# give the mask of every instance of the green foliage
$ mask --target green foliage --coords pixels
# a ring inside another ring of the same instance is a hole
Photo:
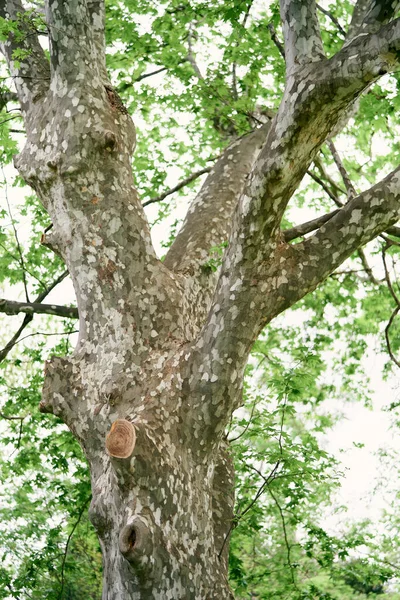
[[[204,263],[203,267],[205,270],[209,270],[215,273],[221,265],[225,251],[228,245],[228,242],[224,242],[218,246],[214,246],[210,248],[209,253],[210,257],[209,260]]]

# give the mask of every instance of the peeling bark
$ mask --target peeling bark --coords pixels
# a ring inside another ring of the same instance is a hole
[[[135,144],[135,127],[107,77],[104,65],[103,2],[47,0],[46,12],[50,33],[50,68],[33,34],[23,41],[33,51],[16,73],[12,58],[13,38],[2,46],[13,75],[26,122],[27,142],[14,164],[39,196],[55,225],[44,242],[63,257],[74,283],[80,319],[79,343],[71,358],[54,357],[47,362],[41,410],[62,418],[83,447],[90,467],[93,497],[89,516],[99,536],[104,559],[104,600],[223,600],[232,598],[227,579],[227,542],[233,516],[233,465],[222,433],[234,409],[240,406],[243,373],[251,345],[265,324],[320,284],[349,254],[399,220],[399,170],[330,215],[283,234],[280,229],[285,208],[324,141],[328,139],[360,94],[383,74],[399,68],[400,22],[387,15],[359,2],[352,27],[359,30],[366,18],[375,22],[328,61],[323,54],[315,3],[281,0],[288,70],[286,88],[279,111],[271,123],[231,143],[209,174],[163,264],[157,258],[151,243],[149,228],[132,178],[131,159]],[[222,267],[216,274],[206,268],[211,248],[229,240]],[[14,18],[21,5],[12,0],[0,3],[0,14]],[[290,238],[318,229],[316,234],[299,244],[289,245]],[[23,79],[29,68],[42,75],[29,83]]]

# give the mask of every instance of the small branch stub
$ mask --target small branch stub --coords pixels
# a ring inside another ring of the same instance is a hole
[[[106,448],[110,456],[118,458],[128,458],[132,454],[136,441],[136,434],[135,429],[131,422],[124,419],[117,419],[112,425],[110,431],[106,437]]]

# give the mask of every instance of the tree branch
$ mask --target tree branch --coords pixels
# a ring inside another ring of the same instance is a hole
[[[18,261],[20,265],[21,269],[26,301],[29,302],[29,296],[26,276],[26,272],[25,263],[19,238],[14,219],[12,213],[10,204],[8,196],[8,184],[5,175],[3,165],[1,168],[4,182],[5,190],[5,196],[7,207],[8,212],[11,222],[13,230],[18,253],[19,257]]]
[[[49,63],[39,42],[37,35],[29,25],[29,21],[25,18],[26,12],[19,0],[0,0],[0,17],[16,23],[18,32],[11,32],[7,41],[0,44],[0,48],[6,59],[15,85],[23,114],[27,119],[30,106],[44,96],[49,88],[50,76]],[[14,61],[14,55],[15,51],[22,51],[23,55]]]
[[[229,238],[231,216],[235,208],[246,178],[251,170],[255,158],[264,142],[270,127],[269,122],[257,130],[239,139],[227,147],[223,154],[212,168],[201,189],[189,208],[185,221],[173,244],[169,250],[165,259],[164,264],[172,270],[201,275],[201,268],[210,258],[209,252],[211,248],[219,245]]]
[[[339,213],[339,209],[338,209],[331,212],[304,223],[283,231],[282,234],[285,241],[288,242],[305,235],[320,228],[324,224],[326,223],[336,215]]]
[[[348,200],[354,197],[358,194],[357,193],[338,152],[332,140],[328,140],[328,146],[331,152],[334,159],[336,165],[342,177],[347,193]]]
[[[285,49],[278,37],[274,26],[272,22],[268,24],[268,29],[271,35],[271,37],[272,41],[273,41],[282,57],[285,58]]]
[[[17,302],[4,299],[0,299],[0,313],[4,313],[8,315],[15,315],[20,313],[33,314],[45,314],[58,316],[64,318],[78,319],[79,316],[77,308],[64,306],[45,304],[34,302]]]
[[[224,258],[211,309],[191,357],[191,389],[194,415],[205,414],[204,433],[209,442],[224,429],[231,413],[241,402],[241,381],[250,348],[265,324],[312,290],[358,248],[395,223],[399,217],[396,183],[396,172],[378,185],[348,203],[310,238],[299,244],[287,245],[280,233],[280,223],[288,202],[323,144],[358,95],[382,74],[395,70],[400,47],[400,24],[399,20],[383,27],[379,34],[372,34],[355,39],[332,58],[308,65],[302,71],[301,79],[289,77],[283,99],[277,115],[272,122],[267,139],[246,182],[233,219],[232,231]],[[368,210],[373,199],[375,210]],[[380,205],[385,206],[383,215],[380,211]]]
[[[168,70],[168,67],[162,67],[160,68],[155,70],[141,75],[134,80],[133,83],[136,83],[160,73]]]
[[[175,193],[195,180],[199,177],[206,173],[208,173],[212,170],[211,166],[202,169],[193,173],[189,176],[177,184],[177,185],[156,197],[150,199],[142,203],[143,207],[147,206],[151,204],[163,201],[167,197]]]
[[[289,75],[299,67],[305,64],[317,61],[323,58],[324,54],[316,8],[315,0],[309,0],[305,2],[302,0],[280,0],[281,20],[282,18],[285,43],[285,57],[287,69],[287,75]]]
[[[389,23],[400,7],[400,0],[358,0],[353,12],[352,18],[348,32],[347,39],[350,40],[361,34],[378,32],[382,25]]]
[[[241,234],[247,245],[253,246],[260,235],[266,239],[273,238],[288,202],[324,141],[333,131],[357,96],[368,87],[370,83],[384,73],[393,71],[397,65],[397,56],[400,49],[400,19],[383,27],[379,34],[372,34],[358,38],[328,61],[319,61],[307,74],[304,70],[301,81],[288,84],[279,112],[273,123],[268,142],[260,154],[247,183],[242,200],[237,226],[242,228]],[[311,105],[314,116],[317,112],[319,116],[317,127],[309,113]],[[267,256],[268,247],[264,246]]]
[[[26,314],[21,325],[17,331],[6,345],[0,352],[0,362],[4,360],[8,354],[17,342],[20,336],[23,331],[29,324],[33,318],[33,314]],[[41,303],[54,288],[65,279],[68,275],[68,271],[66,271],[63,273],[38,295],[35,301],[37,303]]]
[[[316,183],[322,187],[322,188],[338,207],[341,207],[343,204],[338,198],[318,175],[309,169],[308,168],[307,173]]]
[[[354,38],[359,30],[360,29],[369,7],[371,3],[371,0],[357,0],[353,12],[352,17],[347,34],[347,40],[350,40]]]
[[[345,31],[336,17],[329,11],[325,9],[325,8],[318,4],[316,4],[317,9],[328,17],[334,24],[337,28],[340,34],[345,37],[346,36],[346,32]]]
[[[347,193],[347,199],[350,200],[358,195],[340,156],[332,140],[328,140],[328,146],[331,152],[334,159],[336,165],[342,177]],[[379,284],[375,277],[362,248],[358,248],[357,252],[360,259],[363,267],[369,279],[374,285]]]
[[[364,245],[383,231],[393,226],[400,216],[400,166],[379,183],[350,201],[312,237],[303,242],[292,247],[295,252],[299,252],[307,276],[303,280],[308,289],[300,292],[302,296],[313,289],[341,264],[344,260],[360,247]]]
[[[63,81],[84,81],[87,76],[86,83],[98,79],[104,84],[105,76],[104,27],[104,2],[100,0],[72,0],[68,2],[61,2],[57,0],[46,0],[46,16],[49,29],[50,59],[52,74],[58,78],[56,86],[61,86]]]
[[[390,337],[390,330],[393,323],[395,319],[400,311],[400,300],[395,291],[392,284],[386,260],[386,250],[389,244],[382,250],[382,257],[384,268],[385,276],[385,280],[387,284],[389,290],[396,304],[396,306],[392,313],[390,318],[385,329],[385,338],[388,351],[390,357],[396,366],[400,367],[400,363],[395,356],[391,346]]]
[[[64,552],[63,557],[61,568],[61,587],[59,595],[59,599],[61,600],[63,596],[63,592],[65,583],[65,565],[70,543],[73,535],[85,511],[90,500],[90,498],[83,503],[81,508],[78,513],[77,519],[76,520],[67,539]]]

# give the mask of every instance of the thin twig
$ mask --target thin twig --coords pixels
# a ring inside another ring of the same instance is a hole
[[[390,338],[389,333],[390,335],[390,329],[397,315],[400,311],[400,306],[397,306],[393,312],[391,316],[385,329],[385,336],[387,348],[390,356],[392,360],[396,365],[396,366],[400,367],[400,363],[396,358],[392,350],[391,345]]]
[[[272,22],[271,21],[268,25],[268,29],[271,35],[271,38],[281,55],[285,58],[285,52],[284,47],[280,41],[278,37],[274,26]]]
[[[330,189],[321,178],[312,171],[311,170],[307,170],[307,174],[317,183],[318,183],[333,201],[338,207],[342,207],[344,205],[343,204],[339,199]]]
[[[237,78],[236,69],[237,65],[236,61],[233,61],[232,66],[232,89],[234,100],[238,100],[237,82]],[[243,20],[241,24],[242,29],[245,30],[246,24],[249,17],[252,6],[254,0],[250,0],[250,1],[245,14]],[[236,41],[235,46],[235,51],[239,47],[242,35],[240,35]]]
[[[225,536],[221,549],[218,555],[218,558],[221,558],[223,550],[230,535],[233,529],[247,512],[252,508],[264,491],[269,482],[274,478],[275,474],[281,463],[279,459],[266,479],[264,476],[264,482],[259,488],[255,496],[252,500],[246,507],[244,510],[237,514],[232,518],[230,526],[226,535]]]
[[[382,253],[382,257],[384,268],[385,275],[385,279],[387,283],[388,288],[397,306],[400,307],[400,299],[397,295],[394,289],[391,281],[389,272],[386,259],[386,252],[387,248],[383,248]]]
[[[291,546],[289,543],[287,531],[286,526],[285,515],[284,517],[283,511],[276,497],[270,488],[266,489],[274,501],[277,507],[280,514],[285,543],[287,551],[287,564],[289,568],[293,585],[296,589],[297,586],[294,575],[294,571],[292,566],[291,557]]]
[[[344,37],[346,37],[346,33],[345,31],[336,17],[329,11],[324,8],[318,4],[317,5],[317,9],[324,14],[329,17],[331,21],[335,24],[338,29],[339,33]]]
[[[368,262],[363,249],[359,248],[357,251],[357,253],[360,259],[365,271],[366,272],[369,279],[374,285],[378,285],[379,283],[377,279],[375,277],[372,269]]]
[[[19,256],[19,260],[22,272],[23,283],[25,292],[26,301],[29,302],[28,286],[27,285],[25,264],[21,247],[17,231],[13,217],[8,197],[8,184],[5,175],[3,165],[2,168],[2,172],[4,183],[5,197],[10,217],[18,252]]]
[[[0,248],[2,248],[6,254],[10,256],[11,258],[17,262],[19,262],[19,257],[14,254],[11,252],[9,250],[4,244],[0,243]],[[28,274],[29,275],[37,281],[41,286],[45,287],[44,283],[30,270],[25,266],[25,269]]]
[[[242,437],[247,431],[251,424],[257,402],[257,398],[255,398],[254,403],[253,401],[251,412],[248,420],[246,425],[244,429],[240,434],[235,437],[231,439],[228,439],[229,443],[232,443],[236,441]]]
[[[288,242],[318,229],[339,213],[339,209],[333,211],[322,216],[289,229],[282,231],[283,236],[285,241]]]
[[[26,339],[39,335],[47,337],[53,336],[68,335],[75,333],[79,333],[79,330],[71,330],[73,331],[65,332],[54,332],[50,333],[46,332],[40,332],[40,331],[29,334],[15,341],[13,345],[15,345],[21,342]]]
[[[21,325],[17,331],[6,345],[0,352],[0,362],[4,360],[8,354],[18,341],[22,332],[29,324],[33,318],[33,314],[27,314],[24,319]],[[44,290],[37,296],[35,302],[41,303],[54,288],[65,279],[68,275],[68,271],[65,271]]]
[[[25,417],[10,416],[6,415],[2,412],[0,412],[0,417],[6,420],[20,420],[22,421]]]
[[[212,170],[212,166],[208,166],[192,174],[183,180],[175,186],[169,190],[154,198],[149,199],[142,204],[144,207],[149,205],[155,203],[163,201],[167,197],[175,193],[192,182],[203,174],[208,173]]]
[[[315,166],[319,171],[321,176],[324,180],[328,182],[332,189],[335,189],[337,193],[346,195],[346,190],[341,187],[327,172],[323,163],[319,156],[314,159]],[[323,155],[321,151],[322,157]]]
[[[234,527],[236,527],[238,523],[254,505],[263,493],[265,489],[272,480],[275,479],[276,473],[279,467],[282,462],[283,452],[282,438],[287,400],[287,395],[285,395],[285,399],[283,407],[280,425],[280,431],[278,441],[280,452],[280,457],[267,477],[263,475],[254,467],[250,465],[252,469],[257,471],[264,480],[263,484],[259,488],[255,496],[252,500],[246,507],[246,508],[235,514],[231,521],[229,529],[224,538],[223,545],[218,555],[219,559],[221,556],[227,541]]]
[[[20,118],[20,115],[17,115],[13,116],[2,121],[0,121],[0,125],[4,124],[8,122],[17,118]],[[10,110],[9,112],[11,112]]]
[[[151,72],[145,73],[141,75],[132,82],[135,83],[136,83],[162,72],[168,70],[168,67],[162,67],[162,68],[155,70]]]
[[[21,600],[21,597],[15,593],[10,583],[7,583],[6,585],[7,587],[13,595],[13,598],[16,600]],[[31,597],[30,595],[29,597]]]
[[[80,512],[78,513],[78,517],[67,539],[65,548],[63,558],[61,569],[61,587],[59,596],[59,600],[62,600],[63,591],[65,582],[65,565],[69,547],[70,542],[73,535],[80,521],[90,499],[89,497],[85,502],[81,508]]]
[[[341,175],[346,188],[347,196],[349,200],[358,195],[353,184],[350,178],[342,160],[332,140],[328,140],[328,146],[334,159],[336,165]]]
[[[395,356],[392,350],[390,339],[390,330],[393,323],[397,315],[400,311],[400,300],[395,291],[392,284],[386,260],[386,247],[382,251],[382,258],[384,267],[385,275],[385,279],[389,290],[393,298],[396,303],[396,308],[394,309],[385,329],[385,338],[387,347],[390,357],[395,364],[400,368],[400,363]]]

